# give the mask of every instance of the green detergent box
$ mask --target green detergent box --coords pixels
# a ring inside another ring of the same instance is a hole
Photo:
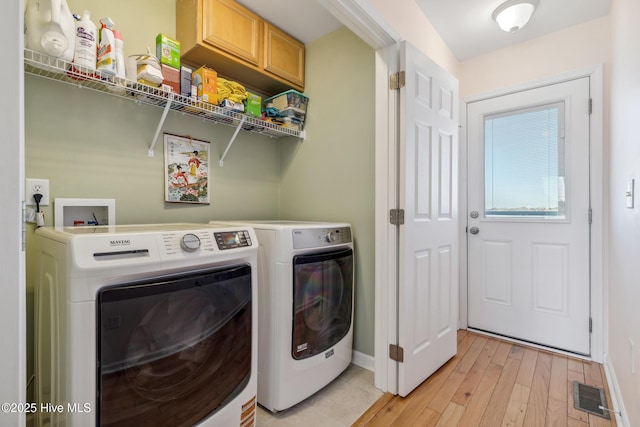
[[[170,38],[162,34],[158,34],[156,38],[156,56],[161,64],[165,64],[176,69],[180,70],[180,42]]]
[[[260,117],[262,112],[261,109],[262,102],[260,96],[249,92],[247,92],[246,105],[245,112],[255,117]]]

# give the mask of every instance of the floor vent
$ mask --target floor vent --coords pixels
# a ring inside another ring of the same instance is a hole
[[[604,389],[591,386],[574,381],[574,408],[608,419],[610,419],[609,411],[601,408],[607,408],[607,403]]]

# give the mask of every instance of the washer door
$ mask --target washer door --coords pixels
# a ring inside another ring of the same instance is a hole
[[[351,248],[338,251],[311,255],[295,256],[293,260],[293,320],[292,357],[298,360],[311,357],[330,348],[340,341],[350,331],[352,319],[353,271],[353,252]]]
[[[191,426],[213,414],[240,393],[249,381],[251,370],[251,269],[248,265],[149,282],[131,284],[103,289],[97,297],[98,326],[98,426],[157,425]]]

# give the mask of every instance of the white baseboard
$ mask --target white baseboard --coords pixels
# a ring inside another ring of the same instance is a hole
[[[615,372],[614,367],[610,364],[607,353],[604,356],[604,362],[605,374],[609,389],[612,401],[611,404],[614,410],[617,424],[622,427],[631,427],[626,410],[625,411],[624,403]]]
[[[375,372],[375,358],[372,356],[354,350],[352,353],[352,362],[353,364],[373,372]]]

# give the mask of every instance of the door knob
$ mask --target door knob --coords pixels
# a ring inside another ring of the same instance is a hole
[[[470,217],[475,219],[479,217],[479,212],[477,211],[473,211],[471,212],[470,213]]]
[[[479,233],[479,228],[477,227],[471,227],[469,230],[470,233],[475,235]]]

